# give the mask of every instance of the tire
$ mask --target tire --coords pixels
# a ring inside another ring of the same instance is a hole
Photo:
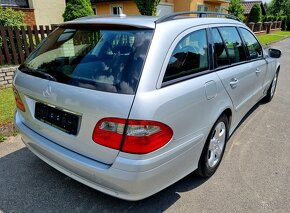
[[[279,72],[276,72],[271,84],[271,85],[268,90],[267,93],[268,94],[264,97],[263,101],[267,103],[271,101],[273,98],[274,97],[277,85],[278,78],[279,74]]]
[[[222,115],[216,122],[213,127],[208,137],[204,147],[200,158],[198,167],[197,172],[198,175],[204,177],[209,177],[213,175],[216,171],[219,166],[223,156],[228,138],[229,123],[228,119],[226,115]],[[216,133],[220,132],[220,134]]]

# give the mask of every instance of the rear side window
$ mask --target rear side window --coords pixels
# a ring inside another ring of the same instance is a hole
[[[241,39],[236,28],[234,27],[223,27],[219,28],[221,35],[222,36],[225,43],[230,61],[231,65],[232,64],[244,61],[246,61],[245,47],[244,49],[244,47]]]
[[[206,30],[200,30],[190,34],[186,36],[179,42],[175,48],[171,57],[164,76],[163,82],[165,82],[193,74],[203,71],[208,70],[208,48]]]
[[[252,33],[247,30],[243,28],[240,28],[240,32],[241,32],[243,39],[244,37],[245,45],[247,46],[248,54],[249,52],[249,57],[250,59],[254,59],[261,58],[263,55],[262,47],[261,46],[257,40]]]
[[[223,41],[217,28],[213,28],[212,31],[213,42],[214,48],[214,61],[216,69],[218,67],[220,67],[225,66],[230,64],[230,63],[226,49],[226,47]]]
[[[73,29],[59,28],[47,38],[37,50],[33,52],[24,64],[19,67],[21,71],[35,76],[70,85],[96,90],[126,94],[134,94],[136,90],[145,59],[152,37],[152,30],[132,29],[115,29],[107,28],[103,29],[100,27],[89,28],[83,27]]]

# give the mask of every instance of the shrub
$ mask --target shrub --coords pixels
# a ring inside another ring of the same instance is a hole
[[[21,11],[16,11],[10,8],[2,8],[0,5],[0,25],[4,26],[17,27],[19,28],[24,25],[24,13]]]
[[[160,0],[153,0],[149,1],[143,0],[135,0],[135,1],[140,13],[143,15],[154,16],[156,16],[157,9],[158,3],[159,5]]]
[[[281,24],[282,30],[286,31],[287,29],[287,19],[288,21],[287,16],[281,16],[282,26]]]
[[[277,19],[273,16],[271,15],[267,15],[269,16],[266,16],[266,21],[268,22],[272,22],[276,20]]]
[[[244,6],[241,4],[240,0],[231,0],[228,8],[227,9],[228,13],[233,15],[237,17],[243,21],[244,21],[244,15],[243,15],[245,10]]]
[[[64,21],[68,21],[83,17],[92,15],[94,14],[93,10],[91,6],[90,0],[68,0],[67,3],[64,14],[63,15]]]
[[[2,8],[0,5],[0,24],[1,26],[12,27],[16,27],[21,28],[19,27],[25,25],[24,22],[24,13],[21,11],[16,11],[10,8]],[[1,35],[0,37],[0,48],[4,47],[3,46],[3,41]],[[7,41],[9,41],[9,38],[7,38]]]
[[[253,22],[256,23],[261,21],[262,19],[262,10],[260,4],[254,4],[250,12],[249,17],[249,22]]]

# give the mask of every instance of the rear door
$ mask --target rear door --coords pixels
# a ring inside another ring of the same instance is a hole
[[[98,27],[90,28],[83,27],[81,28],[76,27],[72,28],[60,28],[52,34],[48,38],[27,60],[19,69],[15,77],[14,83],[26,108],[25,112],[19,111],[22,122],[31,129],[55,143],[88,157],[111,165],[120,151],[99,145],[92,140],[93,131],[98,121],[106,117],[128,118],[129,112],[134,99],[142,69],[152,36],[152,30],[133,29],[129,27],[125,29],[111,29]]]
[[[214,46],[214,51],[215,65],[217,73],[221,80],[227,92],[231,98],[238,118],[239,119],[252,107],[253,103],[253,99],[254,81],[256,73],[254,72],[255,66],[251,63],[247,63],[246,51],[240,36],[236,28],[232,26],[224,26],[226,27],[212,28],[212,34]]]

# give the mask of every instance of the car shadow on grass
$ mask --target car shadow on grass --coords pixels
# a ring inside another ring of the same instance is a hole
[[[121,200],[102,193],[88,187],[64,175],[51,167],[39,159],[26,148],[23,148],[1,158],[0,159],[0,211],[7,212],[98,212],[163,212],[175,203],[180,197],[179,193],[190,191],[202,185],[208,179],[201,178],[193,174],[191,174],[169,187],[158,193],[146,199],[140,201],[132,202]]]

